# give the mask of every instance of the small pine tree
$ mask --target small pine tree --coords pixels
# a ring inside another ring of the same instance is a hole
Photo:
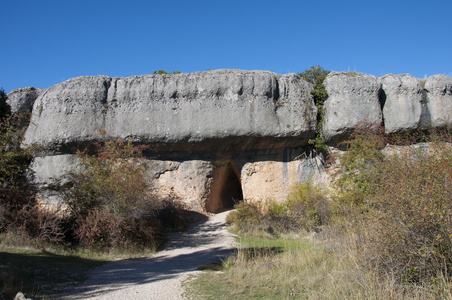
[[[326,91],[323,83],[325,79],[330,72],[324,69],[318,65],[316,65],[298,74],[300,76],[305,80],[313,84],[314,84],[314,88],[311,92],[314,98],[315,103],[317,107],[323,106],[324,101],[329,97]]]
[[[327,149],[322,137],[321,131],[323,124],[323,109],[324,103],[328,96],[327,92],[323,83],[325,79],[330,72],[324,69],[318,65],[316,65],[298,74],[300,76],[305,80],[313,84],[315,88],[310,92],[313,96],[315,104],[318,109],[317,116],[317,130],[315,139],[310,141],[316,148],[323,151]]]

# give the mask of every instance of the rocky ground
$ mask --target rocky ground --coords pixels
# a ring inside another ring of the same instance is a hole
[[[59,299],[184,299],[181,283],[191,274],[196,274],[198,267],[220,260],[226,256],[232,254],[232,248],[234,241],[233,236],[226,230],[225,219],[228,212],[224,212],[215,215],[206,220],[192,225],[188,231],[175,233],[170,235],[170,241],[166,246],[164,250],[152,256],[136,259],[127,259],[111,262],[93,270],[88,280],[82,285],[73,289]]]

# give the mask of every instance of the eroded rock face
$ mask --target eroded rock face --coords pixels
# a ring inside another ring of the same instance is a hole
[[[316,124],[316,108],[309,93],[313,86],[293,74],[281,76],[270,72],[259,71],[219,70],[186,74],[164,75],[148,75],[125,78],[111,78],[106,76],[84,77],[74,78],[50,88],[35,101],[31,123],[25,135],[25,144],[40,144],[53,151],[68,152],[68,148],[96,140],[118,137],[129,139],[139,143],[150,144],[158,151],[194,150],[199,151],[211,151],[246,150],[265,147],[272,141],[275,147],[293,145],[306,145],[309,138],[312,138]]]
[[[249,162],[245,163],[241,170],[241,179],[243,190],[244,199],[251,199],[263,201],[271,199],[281,202],[285,201],[289,192],[293,188],[294,184],[300,182],[315,181],[317,182],[322,180],[324,170],[323,163],[323,158],[321,155],[315,156],[306,156],[291,157],[287,161],[281,160],[276,160]],[[282,151],[292,151],[287,148]]]
[[[327,77],[324,82],[328,94],[328,98],[324,105],[323,136],[328,143],[333,144],[340,142],[352,131],[365,123],[370,124],[376,124],[380,125],[382,122],[382,116],[380,100],[380,93],[381,85],[378,81],[377,77],[369,75],[350,73],[345,73],[331,72]]]
[[[428,103],[427,102],[429,117],[430,117],[431,125],[435,127],[452,126],[452,77],[444,75],[433,75],[426,80],[425,84],[425,88],[427,93]]]
[[[45,92],[45,89],[38,89],[31,87],[22,88],[13,90],[6,96],[8,96],[7,102],[11,107],[11,112],[14,114],[20,114],[31,113],[33,105],[35,101],[39,96]]]
[[[426,125],[430,121],[425,120],[423,114],[423,107],[425,100],[425,95],[423,89],[421,80],[408,74],[398,75],[387,74],[379,79],[382,89],[380,97],[383,107],[383,112],[384,124],[386,132],[391,133],[416,129]]]
[[[309,139],[314,137],[317,110],[310,93],[313,87],[295,74],[280,75],[264,71],[218,70],[187,74],[134,76],[127,78],[111,78],[107,76],[77,77],[51,87],[35,101],[31,123],[25,135],[25,145],[38,144],[46,148],[43,157],[37,157],[32,167],[35,171],[37,183],[51,195],[50,188],[59,184],[63,175],[77,168],[73,155],[77,149],[83,148],[93,142],[119,137],[149,146],[148,156],[148,173],[154,188],[160,195],[180,198],[194,210],[215,212],[233,206],[233,199],[240,200],[244,197],[241,179],[241,170],[246,161],[255,159],[256,154],[252,153],[243,159],[243,152],[306,146]],[[60,165],[62,161],[68,161],[65,166]]]
[[[34,161],[35,180],[41,188],[41,198],[48,203],[58,203],[58,194],[53,190],[65,184],[64,175],[80,167],[74,152],[95,142],[119,137],[149,146],[145,156],[148,176],[157,195],[181,198],[192,210],[217,212],[230,207],[237,201],[244,199],[284,201],[294,183],[312,180],[325,184],[329,178],[325,171],[323,157],[308,144],[315,134],[317,111],[310,93],[313,86],[294,74],[280,75],[263,71],[218,70],[188,74],[135,76],[126,78],[112,78],[107,76],[77,77],[49,88],[34,101],[32,119],[25,136],[26,144],[38,144],[47,148]],[[324,82],[329,96],[324,107],[323,134],[329,146],[335,146],[346,139],[353,130],[364,124],[385,125],[386,131],[392,133],[436,126],[452,125],[452,77],[437,74],[424,81],[409,75],[387,75],[380,78],[361,74],[331,72]],[[10,101],[18,103],[23,99],[36,92],[25,90],[14,94]]]
[[[182,199],[191,209],[199,211],[207,211],[206,202],[210,192],[212,183],[213,164],[210,161],[202,160],[170,161],[152,160],[147,163],[147,170],[153,177],[152,181],[155,192],[161,196],[168,196]],[[209,210],[212,212],[215,210]]]

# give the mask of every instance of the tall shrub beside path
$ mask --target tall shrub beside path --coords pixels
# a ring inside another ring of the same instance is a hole
[[[78,152],[79,156],[82,160],[82,171],[72,174],[74,185],[65,195],[66,202],[70,209],[74,226],[73,230],[76,242],[86,247],[101,248],[156,247],[156,243],[160,239],[161,225],[157,217],[159,210],[163,209],[163,205],[169,205],[169,201],[161,201],[152,193],[150,184],[145,175],[145,168],[141,158],[144,147],[136,146],[129,142],[120,139],[116,139],[102,144],[96,144],[96,155],[89,155],[86,151]]]

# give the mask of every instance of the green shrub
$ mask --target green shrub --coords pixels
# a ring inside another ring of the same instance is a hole
[[[259,208],[256,203],[251,202],[244,200],[235,205],[235,210],[229,213],[226,219],[226,223],[234,225],[234,231],[242,233],[251,232],[262,224],[263,214]]]
[[[373,126],[369,124],[364,124],[352,133],[349,140],[342,143],[346,150],[345,154],[341,158],[341,163],[342,173],[337,182],[339,188],[342,192],[341,201],[346,204],[358,205],[357,208],[364,208],[360,205],[364,203],[367,196],[373,193],[371,183],[379,178],[379,170],[375,167],[383,161],[384,156],[381,150],[387,145],[387,139],[384,133],[384,129],[378,126]]]
[[[165,71],[166,70],[161,69],[157,71],[152,72],[154,73],[152,74],[159,74],[159,75],[163,74],[168,75],[177,74],[181,74],[181,72],[179,70],[171,72],[170,73]]]
[[[34,244],[39,245],[50,243],[57,244],[64,244],[64,236],[60,217],[54,213],[41,210],[37,205],[36,196],[36,189],[32,182],[33,172],[28,168],[33,158],[33,153],[39,148],[35,147],[21,147],[21,143],[23,138],[23,134],[29,119],[28,115],[11,115],[9,106],[6,102],[6,94],[0,89],[0,216],[0,239],[2,243],[8,243],[8,236],[15,236],[14,243],[16,246],[22,243],[29,243],[32,239]]]
[[[9,105],[7,103],[7,95],[4,91],[2,87],[0,90],[0,118],[2,119],[10,115],[11,113],[11,109]]]
[[[310,92],[314,99],[315,104],[318,110],[317,113],[317,122],[316,137],[312,140],[308,141],[314,146],[321,151],[328,149],[324,142],[321,133],[323,125],[324,109],[324,103],[328,97],[328,94],[323,83],[326,78],[330,72],[324,69],[318,65],[316,65],[298,74],[300,76],[306,81],[311,83],[314,85],[314,89]]]
[[[300,227],[309,231],[315,230],[316,231],[320,229],[320,227],[327,224],[331,216],[331,206],[328,200],[327,200],[325,192],[321,191],[318,187],[309,182],[306,182],[302,184],[299,183],[294,186],[288,196],[288,199],[286,205],[290,217],[296,220]]]
[[[330,71],[325,70],[318,65],[316,65],[298,74],[300,76],[306,81],[311,83],[315,86],[311,93],[313,95],[316,106],[320,108],[323,107],[324,102],[328,97],[325,87],[323,83]]]
[[[320,227],[326,224],[330,218],[331,212],[330,204],[321,190],[311,183],[307,182],[302,184],[297,184],[291,189],[286,202],[279,203],[273,200],[268,200],[263,204],[259,205],[255,202],[243,201],[235,206],[236,210],[230,213],[227,218],[227,222],[234,225],[235,231],[241,233],[255,233],[264,232],[275,235],[303,231],[319,231]]]

